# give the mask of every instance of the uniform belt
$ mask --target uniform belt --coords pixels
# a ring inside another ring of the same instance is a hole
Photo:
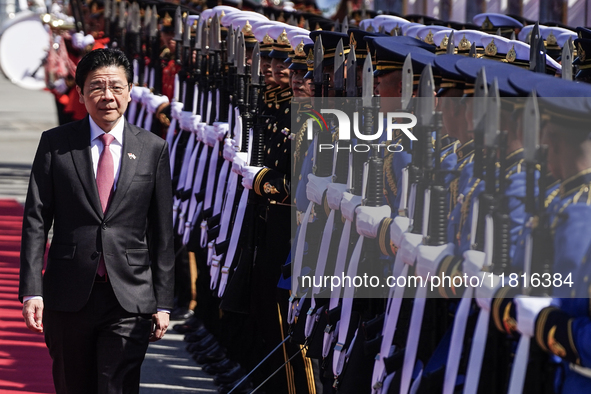
[[[591,379],[591,368],[582,367],[582,366],[576,364],[570,363],[569,364],[569,368],[573,371],[587,378]]]

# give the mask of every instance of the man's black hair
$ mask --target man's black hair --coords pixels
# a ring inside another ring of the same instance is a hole
[[[117,67],[122,67],[125,71],[128,84],[133,81],[133,69],[128,59],[122,51],[113,49],[96,49],[86,54],[77,65],[75,80],[83,93],[84,83],[89,73],[104,67],[114,66]]]

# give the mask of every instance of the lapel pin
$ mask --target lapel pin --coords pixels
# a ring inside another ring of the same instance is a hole
[[[136,157],[135,154],[131,153],[128,153],[128,157],[131,159],[134,159],[135,161]]]

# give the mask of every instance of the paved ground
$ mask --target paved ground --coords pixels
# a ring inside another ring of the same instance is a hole
[[[29,91],[12,84],[0,73],[0,199],[11,198],[23,203],[25,199],[29,173],[41,132],[57,125],[57,119],[53,97],[50,93],[42,91]],[[204,373],[189,356],[185,349],[182,335],[167,333],[164,339],[150,346],[142,370],[141,394],[161,394],[210,393],[217,392],[212,377]]]

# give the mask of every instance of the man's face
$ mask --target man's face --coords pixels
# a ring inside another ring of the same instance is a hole
[[[260,58],[260,64],[261,72],[265,79],[265,84],[268,85],[276,85],[276,84],[271,66],[271,58],[265,56]]]
[[[312,97],[311,83],[311,79],[304,80],[304,76],[307,70],[293,70],[291,73],[291,88],[295,97]]]
[[[290,78],[290,70],[286,67],[288,66],[284,63],[284,59],[273,58],[271,64],[274,78],[275,82],[283,88],[289,86]]]
[[[106,132],[110,131],[124,114],[131,99],[130,93],[131,85],[127,80],[123,67],[110,66],[103,67],[89,73],[86,78],[83,91],[77,85],[76,87],[80,97],[80,103],[84,104],[89,114],[98,126]]]
[[[397,70],[377,77],[377,83],[376,90],[378,94],[382,97],[401,97],[401,90],[402,72]]]

